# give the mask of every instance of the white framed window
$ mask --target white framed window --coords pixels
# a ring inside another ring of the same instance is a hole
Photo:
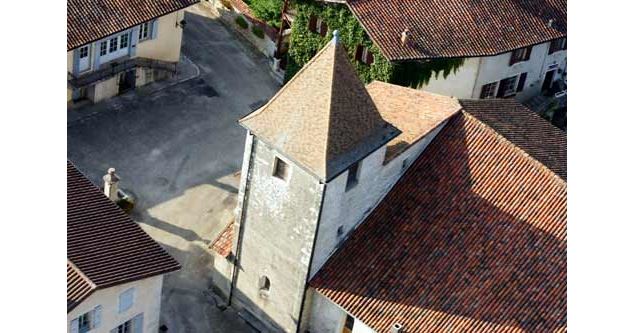
[[[89,53],[89,46],[87,45],[82,47],[79,50],[79,56],[81,58],[79,59],[88,57]]]
[[[96,328],[100,327],[101,317],[101,306],[97,306],[92,310],[85,313],[79,316],[75,319],[71,321],[70,329],[71,333],[84,333]]]
[[[141,41],[148,39],[151,35],[150,32],[151,22],[145,22],[141,24],[139,30],[139,34],[138,38],[140,42]]]
[[[100,44],[100,56],[103,56],[107,54],[108,52],[108,42],[106,41],[101,41]]]
[[[493,83],[489,83],[482,86],[480,98],[483,99],[492,98],[496,97],[496,92],[498,84],[498,82],[491,82]]]
[[[125,312],[130,309],[133,305],[134,301],[134,297],[135,289],[131,288],[126,290],[119,295],[119,313],[121,313]]]
[[[120,36],[120,48],[124,48],[128,47],[129,40],[129,36],[127,33]]]
[[[118,42],[119,38],[118,37],[114,37],[109,40],[109,53],[112,53],[118,50]]]

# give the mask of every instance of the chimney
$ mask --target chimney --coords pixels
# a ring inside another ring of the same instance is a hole
[[[394,323],[391,328],[390,331],[390,333],[402,333],[404,330],[404,326],[402,324],[398,323]]]
[[[104,193],[111,201],[116,202],[118,201],[118,187],[119,177],[115,173],[115,168],[108,168],[107,174],[103,176],[104,184]]]
[[[551,27],[549,28],[553,27],[554,19],[549,19],[548,23],[548,27]]]
[[[401,34],[401,39],[402,45],[406,45],[409,43],[410,33],[409,29],[407,27]]]

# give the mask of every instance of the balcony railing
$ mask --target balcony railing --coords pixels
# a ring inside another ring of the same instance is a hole
[[[79,88],[87,86],[99,81],[107,79],[121,73],[138,67],[142,68],[159,69],[167,71],[172,73],[176,73],[177,63],[145,58],[138,58],[127,59],[122,61],[114,61],[105,65],[98,69],[82,75],[76,76],[68,72],[68,83],[74,88]]]

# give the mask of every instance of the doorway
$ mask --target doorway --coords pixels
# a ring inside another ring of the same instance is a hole
[[[551,88],[553,80],[556,70],[554,69],[546,72],[542,87],[541,92],[546,92]]]
[[[128,71],[124,73],[120,76],[119,85],[119,94],[123,93],[134,88],[135,88],[136,82],[136,70],[133,69]]]
[[[79,60],[78,68],[79,72],[83,72],[89,69],[90,69],[90,45],[91,44],[80,47],[78,52]]]

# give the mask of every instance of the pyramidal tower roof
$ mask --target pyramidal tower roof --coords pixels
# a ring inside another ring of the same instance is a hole
[[[398,134],[398,130],[384,120],[348,59],[346,51],[338,40],[337,31],[333,31],[334,39],[321,50],[263,107],[238,121],[261,140],[272,146],[322,179],[327,181],[384,144]]]

